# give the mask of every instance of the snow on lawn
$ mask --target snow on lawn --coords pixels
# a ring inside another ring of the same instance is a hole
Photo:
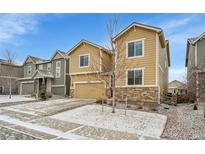
[[[29,101],[35,100],[35,98],[23,96],[21,95],[12,95],[11,99],[10,100],[9,95],[0,95],[0,103],[5,103],[14,102]]]
[[[104,112],[102,112],[102,107],[99,105],[88,105],[86,106],[80,107],[75,109],[60,113],[53,116],[50,116],[53,118],[70,122],[96,127],[108,129],[125,132],[129,133],[133,133],[139,135],[146,136],[155,137],[159,138],[164,130],[167,118],[166,116],[154,113],[150,113],[146,112],[138,111],[127,110],[127,114],[125,117],[124,110],[120,109],[116,109],[116,113],[111,113],[112,109],[111,107],[104,107]]]

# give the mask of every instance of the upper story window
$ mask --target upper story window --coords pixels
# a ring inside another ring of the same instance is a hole
[[[87,54],[85,55],[80,55],[79,58],[80,59],[79,62],[80,67],[88,67],[89,65],[89,55]]]
[[[32,67],[30,66],[31,65],[27,66],[27,75],[31,75],[32,71]]]
[[[47,66],[47,71],[50,72],[51,70],[51,63],[48,63]]]
[[[140,57],[144,55],[144,40],[134,40],[136,41],[131,41],[127,43],[127,57]]]
[[[61,74],[61,61],[57,61],[56,64],[56,78],[60,78]]]
[[[143,70],[141,69],[138,69],[134,70],[128,70],[127,75],[127,84],[130,85],[143,85]]]
[[[43,65],[41,65],[43,64],[39,65],[39,70],[43,70]]]

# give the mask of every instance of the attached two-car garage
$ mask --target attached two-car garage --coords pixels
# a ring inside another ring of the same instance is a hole
[[[106,91],[105,84],[103,83],[75,83],[74,96],[76,98],[91,98],[93,99],[104,98]]]

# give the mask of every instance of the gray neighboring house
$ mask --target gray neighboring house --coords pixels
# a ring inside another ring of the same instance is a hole
[[[40,93],[42,86],[45,85],[46,89],[46,91],[55,95],[69,95],[70,93],[70,86],[69,65],[69,59],[64,52],[57,50],[50,60],[46,60],[31,56],[28,56],[25,61],[23,65],[24,71],[24,77],[20,79],[19,78],[20,84],[20,94],[24,94],[22,95],[29,94],[35,95],[38,97]]]
[[[205,101],[205,32],[199,36],[194,38],[190,38],[187,40],[187,44],[186,57],[185,65],[187,68],[187,83],[188,93],[191,95],[193,95],[194,100],[199,101]]]
[[[172,94],[173,95],[179,94],[177,95],[187,94],[187,89],[186,84],[177,80],[172,80],[174,81],[169,82],[168,87],[168,92]]]
[[[6,60],[0,59],[0,95],[5,94],[9,94],[10,88],[10,77],[11,79],[11,93],[14,94],[18,94],[19,92],[19,84],[18,79],[22,78],[23,76],[23,70],[22,66],[15,64],[9,64]]]

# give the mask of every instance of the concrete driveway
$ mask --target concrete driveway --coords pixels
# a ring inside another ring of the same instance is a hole
[[[58,113],[75,108],[89,104],[95,103],[95,100],[87,99],[71,99],[65,98],[63,99],[58,99],[46,101],[42,101],[11,106],[7,107],[0,107],[0,139],[56,139],[64,137],[64,139],[74,139],[74,137],[66,137],[65,132],[80,125],[65,122],[60,120],[56,120],[48,117],[48,116],[57,114]]]

